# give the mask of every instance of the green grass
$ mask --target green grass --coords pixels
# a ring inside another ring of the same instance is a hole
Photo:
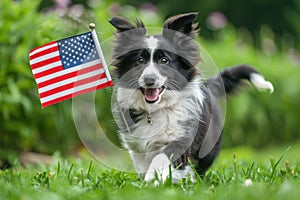
[[[57,159],[56,164],[49,166],[41,165],[37,167],[29,167],[25,169],[18,165],[8,170],[0,171],[0,199],[113,199],[162,199],[166,198],[179,199],[251,199],[298,199],[300,195],[300,159],[296,156],[300,149],[299,145],[288,147],[280,147],[268,149],[261,151],[246,148],[224,149],[215,164],[208,172],[206,176],[203,180],[199,179],[195,185],[187,180],[177,184],[172,184],[168,182],[156,186],[152,183],[147,183],[139,179],[137,175],[133,173],[121,172],[116,170],[106,169],[96,161],[86,156],[80,159]],[[245,183],[251,179],[252,184],[247,187]]]

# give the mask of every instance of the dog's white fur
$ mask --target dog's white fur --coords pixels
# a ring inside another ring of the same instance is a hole
[[[141,86],[145,86],[144,77],[148,75],[154,75],[158,78],[156,82],[156,87],[160,87],[164,85],[166,81],[166,77],[162,76],[159,72],[157,68],[155,66],[153,62],[153,56],[154,52],[158,45],[159,41],[153,36],[148,37],[150,38],[146,38],[146,44],[148,49],[149,47],[150,51],[150,60],[149,64],[145,69],[142,74],[139,78],[139,85]]]
[[[271,82],[265,80],[263,76],[259,74],[255,73],[252,73],[250,76],[250,80],[253,85],[260,91],[262,91],[269,90],[271,94],[272,92],[273,94],[274,88]]]

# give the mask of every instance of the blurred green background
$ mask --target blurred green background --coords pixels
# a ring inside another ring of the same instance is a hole
[[[87,1],[79,0],[42,0],[38,1],[24,0],[0,0],[0,7],[0,164],[1,168],[7,162],[12,163],[18,156],[22,152],[30,151],[51,154],[58,151],[65,155],[76,152],[82,145],[76,132],[72,116],[72,101],[70,100],[42,109],[40,104],[36,85],[29,64],[29,50],[44,43],[88,31],[87,27],[90,22],[96,22],[99,39],[103,41],[112,36],[114,30],[107,22],[112,16],[119,15],[132,19],[140,17],[148,27],[160,27],[165,18],[174,14],[195,11],[199,12],[200,43],[207,51],[219,68],[244,63],[253,65],[269,80],[275,85],[275,94],[258,93],[255,89],[251,88],[228,100],[224,136],[224,147],[238,146],[242,145],[257,148],[264,148],[272,145],[291,144],[296,144],[300,137],[300,56],[299,52],[300,46],[300,0],[246,0],[242,1],[234,0],[209,0],[193,1],[171,0],[151,0],[143,1],[133,0],[105,1],[91,0]],[[110,109],[110,103],[111,89],[105,89],[96,92],[96,108],[99,122],[106,133],[117,143],[116,126],[113,121]]]

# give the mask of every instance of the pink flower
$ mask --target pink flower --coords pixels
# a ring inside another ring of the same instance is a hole
[[[215,12],[210,13],[207,18],[206,21],[206,23],[209,29],[213,30],[213,31],[221,29],[226,26],[227,22],[227,20],[226,16],[222,13],[218,11],[213,11]]]

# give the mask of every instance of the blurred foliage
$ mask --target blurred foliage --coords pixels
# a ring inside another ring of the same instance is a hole
[[[74,134],[74,127],[69,113],[70,109],[70,105],[60,105],[42,110],[37,92],[37,87],[34,81],[30,68],[28,58],[30,49],[60,37],[70,31],[68,24],[60,23],[56,23],[61,19],[54,15],[41,15],[36,11],[39,1],[34,1],[26,0],[18,2],[7,0],[0,1],[0,45],[0,58],[1,62],[0,79],[0,119],[1,123],[0,158],[12,158],[20,151],[27,150],[31,150],[50,153],[58,149],[66,150],[71,142],[78,137]]]
[[[0,145],[0,158],[12,160],[20,151],[34,151],[48,153],[52,153],[57,150],[64,152],[70,152],[80,143],[72,117],[72,101],[70,100],[42,109],[40,104],[36,85],[29,64],[29,50],[45,43],[87,31],[87,26],[91,21],[96,23],[100,42],[111,38],[114,29],[106,22],[114,15],[121,15],[132,19],[141,18],[148,27],[161,27],[163,20],[152,3],[138,9],[125,3],[128,1],[123,0],[119,3],[110,1],[88,1],[84,6],[70,4],[65,7],[59,7],[51,5],[43,5],[44,2],[26,0],[20,1],[0,0],[0,7],[0,66],[0,132],[1,136]],[[228,24],[225,28],[217,31],[211,31],[213,40],[201,39],[200,42],[208,52],[219,67],[244,63],[254,65],[269,80],[274,83],[275,93],[271,95],[260,93],[252,89],[231,98],[228,102],[224,141],[225,146],[244,144],[261,147],[266,145],[293,141],[300,137],[298,119],[300,111],[300,104],[298,100],[300,88],[299,53],[283,40],[280,49],[274,41],[276,33],[268,26],[263,26],[258,28],[259,45],[260,49],[256,49],[257,45],[252,36],[251,32],[244,28],[235,28]],[[102,127],[114,143],[119,143],[116,134],[116,126],[113,121],[110,109],[110,98],[112,89],[106,89],[95,92],[95,96],[97,116]],[[161,13],[169,14],[176,12],[173,8],[200,11],[200,21],[205,19],[205,13],[218,8],[215,3],[206,1],[186,3],[182,6],[178,6],[168,0],[156,4]],[[295,22],[297,18],[292,17],[290,22],[291,26],[297,29]],[[175,6],[164,7],[168,2]],[[201,31],[201,36],[206,32]],[[292,9],[298,9],[297,5]],[[207,2],[206,6],[201,4]],[[190,4],[194,8],[189,8]],[[177,10],[181,12],[186,10]]]
[[[192,0],[187,2],[180,0],[149,0],[146,2],[152,2],[157,7],[157,11],[165,16],[168,16],[180,13],[189,12],[199,12],[199,19],[202,36],[211,37],[214,31],[209,28],[207,22],[207,18],[212,12],[217,11],[224,13],[230,23],[231,23],[236,27],[244,27],[251,31],[257,41],[256,40],[258,46],[260,42],[259,32],[260,32],[261,25],[265,25],[269,27],[274,31],[276,42],[280,43],[283,40],[293,45],[296,44],[298,49],[300,46],[300,29],[298,20],[300,17],[300,0],[289,0],[285,1],[281,0],[245,0],[241,1],[237,0]],[[145,1],[135,0],[121,0],[125,4],[129,4],[143,7],[147,6]]]
[[[286,51],[263,49],[256,49],[251,38],[249,41],[248,32],[243,29],[235,29],[229,25],[223,30],[215,34],[215,41],[200,40],[200,44],[205,48],[220,69],[242,63],[249,64],[256,67],[265,77],[265,78],[273,83],[275,90],[273,94],[263,93],[257,91],[254,87],[250,87],[246,90],[242,87],[237,95],[229,96],[227,103],[227,110],[223,137],[225,146],[232,146],[244,144],[257,147],[263,147],[271,144],[292,143],[300,138],[299,124],[300,102],[298,101],[300,92],[300,64],[299,53],[295,59],[294,50]],[[269,34],[262,27],[261,32],[261,39],[265,40],[269,38]]]

